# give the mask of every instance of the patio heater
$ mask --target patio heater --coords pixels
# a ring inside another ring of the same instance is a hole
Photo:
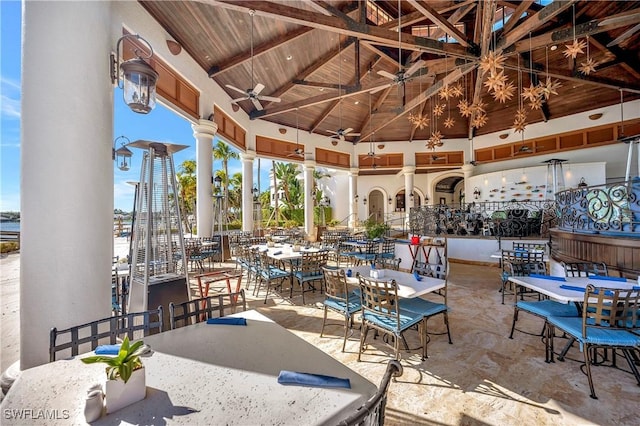
[[[563,159],[550,159],[543,162],[547,164],[547,172],[546,191],[548,196],[547,199],[555,200],[557,192],[565,189],[564,176],[563,170],[562,163],[568,161]]]
[[[223,233],[224,218],[226,217],[223,204],[223,197],[222,179],[220,176],[216,176],[213,180],[214,185],[215,199],[215,213],[218,230],[219,239],[221,252],[221,262],[225,262],[225,247]]]
[[[181,303],[189,300],[189,293],[185,251],[183,242],[182,223],[179,210],[178,193],[172,154],[187,148],[187,146],[142,140],[138,140],[127,145],[145,150],[142,163],[140,178],[136,191],[132,231],[131,268],[128,307],[128,312],[137,312],[154,309],[161,304],[165,309],[165,324],[168,324],[168,312],[166,308],[170,302]]]

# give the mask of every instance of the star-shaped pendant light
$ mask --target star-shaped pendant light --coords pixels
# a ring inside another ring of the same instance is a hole
[[[483,74],[489,72],[494,74],[497,68],[501,69],[504,67],[504,63],[506,59],[505,55],[500,54],[496,55],[492,50],[488,54],[481,58],[479,66],[483,73]]]
[[[466,99],[463,99],[458,102],[457,106],[462,117],[469,117],[472,113],[471,105],[469,103]]]
[[[493,95],[494,99],[504,103],[512,98],[515,92],[515,86],[510,82],[502,86],[495,90]]]
[[[586,44],[584,41],[580,40],[574,40],[574,42],[570,45],[565,45],[566,49],[563,53],[565,57],[569,58],[570,57],[574,59],[576,58],[578,54],[580,54],[584,53],[584,49],[586,48]]]

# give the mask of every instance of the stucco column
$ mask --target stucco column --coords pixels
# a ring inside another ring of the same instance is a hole
[[[253,162],[255,158],[255,151],[248,151],[245,153],[241,153],[240,156],[242,164],[242,223],[243,231],[253,231],[254,224],[253,211],[253,195],[252,191],[253,187]]]
[[[475,166],[469,163],[465,163],[461,168],[464,174],[465,203],[469,203],[474,202],[473,188],[470,187],[469,183],[469,179],[472,175],[474,167]]]
[[[413,206],[413,201],[411,195],[414,189],[415,166],[406,166],[401,170],[404,175],[405,183],[405,214],[407,222],[408,223],[410,215],[410,210]]]
[[[205,119],[201,119],[196,123],[192,124],[193,134],[196,139],[196,175],[197,179],[196,188],[197,198],[196,205],[197,237],[211,237],[213,228],[213,209],[212,190],[213,140],[217,131],[218,126],[215,122]]]
[[[358,204],[356,198],[358,194],[357,190],[358,172],[358,168],[352,168],[349,172],[349,194],[348,192],[349,200],[349,217],[348,224],[349,228],[353,229],[356,227],[359,220],[358,215]]]
[[[313,161],[306,160],[303,165],[304,185],[304,224],[305,232],[313,242],[315,241],[314,210],[314,201],[312,191],[313,191],[314,179],[313,174],[315,170],[316,163]]]
[[[111,315],[111,292],[110,285],[113,238],[114,163],[112,159],[114,93],[109,72],[111,51],[115,50],[117,35],[110,35],[111,2],[23,2],[21,129],[21,179],[20,354],[21,370],[48,362],[49,332],[52,327],[65,328]],[[123,102],[121,91],[116,91],[116,102]]]

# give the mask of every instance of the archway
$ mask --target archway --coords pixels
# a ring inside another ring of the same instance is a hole
[[[440,176],[433,181],[432,193],[433,195],[433,204],[448,204],[446,205],[460,204],[464,202],[464,174],[461,172],[450,172]]]
[[[384,222],[384,218],[385,200],[384,194],[379,189],[375,189],[370,192],[368,196],[367,209],[367,219],[370,219],[378,223]]]

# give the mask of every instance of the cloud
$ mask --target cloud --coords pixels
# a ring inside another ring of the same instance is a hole
[[[21,113],[20,96],[21,90],[21,86],[19,81],[0,76],[0,82],[2,94],[0,101],[1,107],[1,112],[3,117],[20,120]]]
[[[11,192],[7,191],[5,187],[3,187],[1,196],[0,201],[0,211],[20,211],[20,195],[19,191],[17,192]]]

